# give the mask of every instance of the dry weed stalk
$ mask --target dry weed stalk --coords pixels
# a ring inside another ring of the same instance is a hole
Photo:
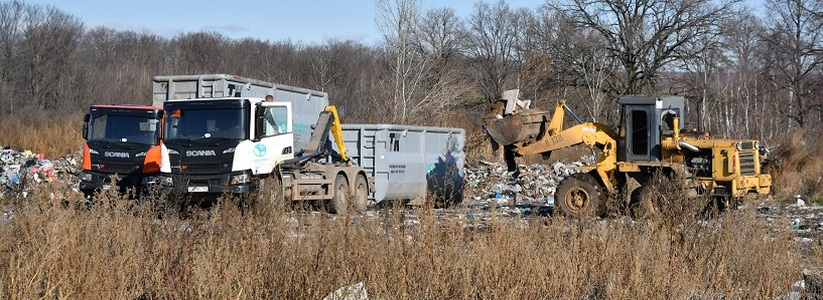
[[[311,210],[258,206],[248,209],[238,205],[241,199],[223,199],[209,210],[195,210],[182,219],[173,211],[161,215],[151,208],[113,194],[103,194],[94,206],[49,204],[48,199],[32,199],[15,210],[13,218],[0,225],[0,270],[0,298],[178,299],[193,298],[232,298],[317,299],[340,287],[363,281],[371,297],[395,299],[555,299],[595,298],[599,299],[718,298],[772,298],[786,291],[796,278],[800,263],[787,230],[770,231],[748,210],[733,211],[714,218],[682,218],[679,222],[629,221],[625,219],[535,219],[494,216],[488,223],[456,216],[446,217],[432,208],[409,209],[398,205],[383,208],[375,218],[356,215],[335,216]]]

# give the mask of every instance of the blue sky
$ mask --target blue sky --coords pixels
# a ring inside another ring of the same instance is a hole
[[[305,44],[322,43],[328,39],[353,40],[373,45],[383,39],[375,25],[375,2],[371,0],[267,0],[226,1],[204,0],[56,0],[22,0],[30,4],[52,5],[81,19],[88,28],[104,26],[118,30],[147,31],[166,37],[173,37],[182,33],[204,31],[216,31],[228,37],[237,39],[248,37],[272,41],[288,40]],[[475,1],[456,0],[423,0],[424,8],[452,7],[462,19],[472,14]],[[543,4],[545,0],[506,0],[510,7],[535,9]],[[488,4],[498,0],[486,0]]]

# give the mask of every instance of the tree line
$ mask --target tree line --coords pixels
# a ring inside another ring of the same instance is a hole
[[[823,67],[823,0],[764,0],[764,7],[752,8],[741,0],[548,0],[540,7],[513,9],[505,2],[477,1],[468,17],[462,18],[450,7],[423,9],[422,0],[375,0],[376,24],[384,39],[374,46],[347,40],[332,40],[311,44],[253,39],[233,39],[215,32],[191,32],[168,38],[149,32],[122,31],[104,27],[87,28],[81,19],[51,6],[34,5],[15,0],[0,3],[0,118],[40,109],[61,117],[84,110],[91,103],[150,104],[152,75],[224,73],[326,91],[348,122],[454,125],[454,116],[464,116],[478,127],[479,119],[506,89],[519,88],[523,99],[532,99],[534,105],[548,110],[556,99],[563,98],[584,118],[608,124],[618,123],[617,96],[632,94],[676,94],[688,98],[686,125],[725,136],[757,138],[769,142],[792,128],[819,132],[823,107],[821,95]]]

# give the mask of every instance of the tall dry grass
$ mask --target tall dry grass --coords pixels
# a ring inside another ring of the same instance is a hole
[[[83,113],[79,112],[72,114],[65,114],[70,116],[57,118],[45,112],[34,110],[26,110],[14,116],[7,116],[0,118],[0,146],[10,146],[17,150],[27,149],[37,153],[42,153],[51,159],[57,158],[74,152],[82,148],[83,143],[81,134]]]
[[[379,211],[379,216],[333,216],[315,212],[280,208],[240,212],[231,198],[208,211],[197,211],[182,219],[170,213],[159,219],[155,211],[108,193],[88,210],[32,198],[16,205],[12,218],[0,226],[0,299],[56,298],[61,299],[319,299],[339,287],[362,282],[373,299],[687,299],[770,299],[786,291],[799,276],[800,263],[795,245],[786,229],[771,230],[749,210],[735,211],[714,219],[682,218],[677,222],[658,220],[631,222],[625,219],[579,220],[494,216],[488,223],[466,218],[466,212],[455,212],[448,217],[433,210],[392,207]]]
[[[784,135],[775,143],[776,145],[768,160],[767,171],[773,176],[773,188],[778,195],[784,198],[793,198],[796,194],[808,199],[823,199],[823,160],[819,159],[823,156],[823,140],[802,130],[797,130]]]

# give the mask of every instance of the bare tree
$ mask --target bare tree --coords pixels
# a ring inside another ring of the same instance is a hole
[[[18,55],[18,46],[21,39],[21,27],[25,4],[19,1],[0,2],[0,97],[5,98],[8,105],[7,111],[12,114],[15,112],[16,98],[13,92],[13,75],[20,66],[18,60],[15,56]],[[1,112],[7,108],[3,107],[0,111]]]
[[[736,102],[742,111],[742,131],[737,132],[743,136],[751,136],[755,128],[760,140],[765,140],[765,128],[773,118],[768,118],[766,102],[760,96],[761,91],[765,86],[761,82],[758,74],[763,65],[759,63],[758,55],[759,49],[763,48],[760,38],[765,29],[761,20],[749,11],[723,23],[723,27],[730,29],[723,36],[723,47],[727,53],[728,63],[728,69],[725,73],[729,86],[728,97]],[[761,120],[760,122],[752,122],[754,118]]]
[[[225,54],[228,49],[230,44],[230,40],[221,34],[216,32],[199,32],[180,35],[172,41],[172,45],[176,48],[176,52],[179,54],[177,63],[181,65],[182,72],[195,74],[202,73],[225,73],[230,66],[228,58]]]
[[[38,109],[53,109],[59,107],[60,103],[54,99],[59,99],[71,90],[73,78],[71,76],[72,61],[75,57],[75,53],[83,30],[83,23],[78,19],[52,6],[44,7],[37,5],[32,5],[25,8],[25,23],[23,31],[25,41],[23,45],[23,58],[26,64],[24,76],[29,94],[38,105]]]
[[[700,56],[700,48],[685,48],[685,44],[695,40],[717,35],[717,23],[733,14],[735,5],[741,0],[723,0],[719,2],[711,0],[569,0],[549,5],[576,22],[579,26],[595,30],[606,40],[610,56],[619,61],[624,75],[614,77],[609,86],[611,95],[644,93],[654,89],[660,71],[673,62],[688,57]]]
[[[517,67],[523,58],[523,54],[517,51],[526,27],[521,21],[521,15],[513,10],[502,0],[492,6],[482,1],[475,4],[474,11],[469,20],[469,31],[466,51],[476,71],[477,80],[480,85],[481,92],[490,105],[498,100],[508,78],[517,71]]]
[[[414,50],[417,22],[420,18],[421,5],[418,0],[377,0],[377,6],[378,16],[377,21],[378,27],[383,35],[391,61],[389,69],[390,77],[389,81],[392,109],[394,113],[393,122],[401,122],[406,121],[410,107],[424,72],[430,64]]]
[[[823,2],[818,0],[768,0],[765,5],[770,11],[768,34],[765,39],[768,48],[771,55],[768,59],[771,81],[780,90],[785,91],[784,99],[786,105],[779,106],[779,112],[793,121],[798,127],[806,127],[811,112],[823,110],[823,102],[813,96],[821,90],[818,84],[812,84],[813,77],[820,76],[820,67],[823,60],[823,13]]]
[[[423,15],[420,2],[416,0],[378,0],[378,27],[383,34],[386,44],[386,52],[389,60],[388,69],[389,78],[387,86],[393,117],[390,121],[399,123],[424,122],[434,113],[442,113],[445,108],[453,104],[459,96],[463,95],[467,89],[461,81],[461,73],[456,71],[452,62],[455,56],[462,25],[451,10],[432,10]]]
[[[430,62],[430,66],[423,75],[422,86],[423,95],[412,109],[412,113],[417,117],[418,123],[427,120],[430,124],[432,119],[426,117],[432,113],[436,115],[444,113],[458,102],[460,98],[471,90],[471,85],[466,74],[466,69],[459,64],[460,44],[464,38],[463,24],[456,15],[453,9],[443,8],[428,11],[423,18],[417,31],[417,37],[416,47],[426,61]]]

